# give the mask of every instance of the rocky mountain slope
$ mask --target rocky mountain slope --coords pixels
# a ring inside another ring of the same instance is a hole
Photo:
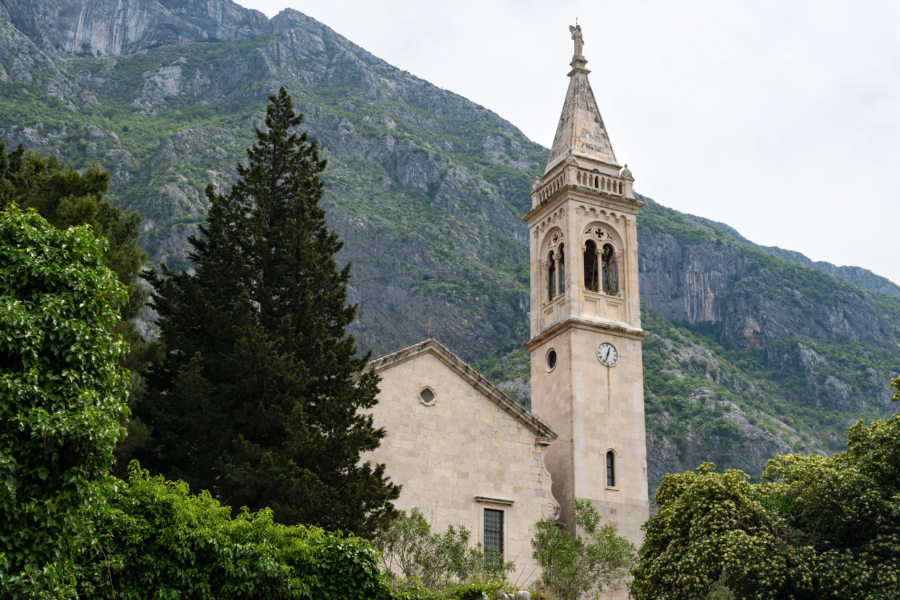
[[[420,340],[430,332],[527,402],[527,357],[520,346],[527,336],[527,232],[520,219],[529,206],[528,185],[544,166],[547,151],[490,111],[391,66],[303,14],[288,10],[271,19],[226,0],[0,0],[0,138],[58,154],[80,167],[96,161],[112,172],[111,200],[144,215],[144,245],[154,261],[184,267],[185,239],[204,217],[203,189],[208,182],[227,187],[262,115],[268,94],[285,85],[328,158],[326,202],[330,221],[346,241],[343,258],[354,262],[352,297],[361,307],[355,332],[362,345],[379,355]],[[877,416],[891,410],[887,381],[899,372],[900,287],[863,269],[815,263],[791,251],[755,246],[725,225],[686,215],[649,201],[640,214],[641,286],[649,337],[644,347],[651,478],[708,460],[758,473],[769,456],[787,450],[831,452],[840,446],[846,425],[859,416]]]

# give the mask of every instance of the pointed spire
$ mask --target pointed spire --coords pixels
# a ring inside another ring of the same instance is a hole
[[[570,65],[572,69],[568,74],[570,81],[545,173],[561,161],[571,156],[599,162],[618,167],[613,150],[588,79],[589,70],[585,68],[587,61],[582,54],[584,42],[579,25],[569,27],[574,43],[574,54]]]

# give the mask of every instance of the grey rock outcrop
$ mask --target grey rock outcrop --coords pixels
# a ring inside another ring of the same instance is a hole
[[[823,339],[840,338],[862,342],[897,340],[900,336],[897,325],[887,320],[872,298],[859,289],[844,282],[845,278],[837,267],[831,277],[824,275],[825,270],[792,269],[780,259],[780,253],[773,253],[726,231],[724,235],[714,228],[707,237],[688,230],[681,236],[666,227],[644,226],[639,219],[640,268],[642,300],[653,310],[674,322],[707,323],[720,329],[721,338],[736,346],[758,350],[768,347],[772,341],[789,336],[801,336]],[[801,264],[799,253],[791,253],[791,262]],[[654,211],[658,205],[643,197],[650,205],[643,210]]]
[[[105,0],[56,0],[52,2],[36,2],[32,0],[0,0],[0,5],[7,13],[15,26],[38,44],[77,55],[113,56],[133,53],[153,48],[195,42],[231,41],[255,37],[265,30],[269,20],[260,12],[246,9],[228,0],[119,0],[112,2]]]

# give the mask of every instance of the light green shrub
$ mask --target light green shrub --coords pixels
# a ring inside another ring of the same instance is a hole
[[[251,598],[338,600],[377,600],[389,596],[378,569],[378,554],[365,540],[304,526],[286,526],[274,523],[269,509],[254,513],[245,510],[231,519],[231,509],[222,506],[207,493],[190,495],[187,484],[151,476],[132,462],[128,481],[112,484],[107,489],[105,506],[93,515],[100,543],[93,554],[85,555],[79,577],[79,592],[85,597],[126,599],[163,598],[215,598],[219,600]]]

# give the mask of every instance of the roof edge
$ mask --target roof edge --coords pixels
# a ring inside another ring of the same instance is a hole
[[[447,366],[509,414],[525,425],[540,437],[545,444],[558,438],[557,434],[543,421],[504,392],[433,337],[368,362],[368,367],[377,372],[389,367],[406,361],[423,354],[432,353]]]

